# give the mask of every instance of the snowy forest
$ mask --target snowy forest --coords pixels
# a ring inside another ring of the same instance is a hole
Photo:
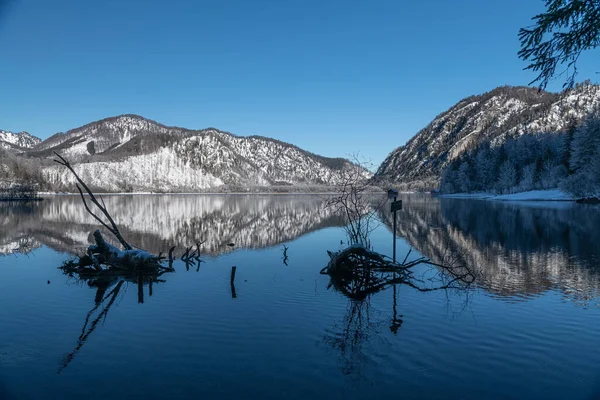
[[[445,193],[461,193],[484,192],[496,194],[504,194],[528,191],[558,188],[578,198],[600,198],[600,109],[596,109],[578,125],[573,122],[562,132],[526,134],[517,137],[507,138],[503,143],[491,142],[484,142],[474,149],[451,161],[443,170],[440,183],[440,192]]]

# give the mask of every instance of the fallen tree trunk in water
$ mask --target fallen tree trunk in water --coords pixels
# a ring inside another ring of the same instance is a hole
[[[87,275],[91,277],[95,275],[102,275],[106,276],[123,274],[124,271],[143,272],[173,271],[172,262],[172,258],[170,261],[170,267],[165,267],[161,263],[166,257],[156,256],[144,250],[133,249],[131,250],[121,250],[106,242],[98,229],[93,234],[96,244],[88,247],[87,255],[80,257],[77,262],[71,261],[64,264],[62,268],[65,272],[74,272]]]
[[[99,230],[96,230],[93,235],[97,244],[88,247],[88,255],[92,264],[96,265],[103,264],[119,268],[131,269],[158,268],[165,268],[160,263],[165,257],[155,256],[144,250],[138,250],[134,249],[126,250],[121,250],[107,243],[102,236]]]
[[[76,172],[68,161],[57,153],[55,153],[59,159],[54,161],[68,169],[74,176],[77,181],[76,185],[87,212],[106,228],[118,241],[123,247],[123,251],[106,241],[98,229],[93,234],[95,244],[88,247],[86,255],[82,256],[76,261],[65,262],[61,268],[67,273],[71,274],[75,273],[89,277],[111,275],[127,274],[131,272],[143,272],[156,275],[160,273],[175,271],[172,266],[173,260],[173,247],[169,251],[169,267],[161,265],[166,258],[162,254],[154,255],[144,250],[134,249],[123,237],[118,227],[106,207],[102,198],[98,199]],[[88,204],[88,200],[99,210],[105,219],[101,218],[91,210]],[[87,195],[87,201],[84,193],[84,189]]]

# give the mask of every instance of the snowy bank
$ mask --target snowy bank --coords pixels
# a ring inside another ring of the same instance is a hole
[[[447,198],[456,198],[488,200],[507,201],[574,201],[578,199],[558,189],[551,189],[549,190],[536,190],[503,195],[495,195],[487,193],[469,193],[447,194],[441,195],[438,197]]]

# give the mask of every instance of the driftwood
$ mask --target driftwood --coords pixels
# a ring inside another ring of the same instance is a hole
[[[79,192],[85,207],[88,212],[92,216],[117,238],[124,248],[126,250],[132,250],[132,246],[125,241],[113,219],[107,210],[102,199],[102,205],[98,201],[95,195],[77,174],[69,162],[57,153],[53,153],[60,159],[53,161],[67,168],[74,176],[78,182],[76,186]],[[85,190],[88,195],[91,202],[99,209],[109,222],[109,224],[106,223],[89,208],[81,187]]]
[[[137,272],[142,275],[157,276],[165,272],[174,272],[173,263],[173,247],[169,250],[168,267],[162,264],[167,258],[161,254],[154,255],[144,250],[136,249],[125,240],[114,220],[108,211],[102,197],[98,198],[78,175],[68,161],[57,153],[58,160],[53,160],[68,169],[73,175],[77,181],[76,186],[87,212],[99,222],[108,232],[112,233],[124,249],[119,249],[106,241],[98,229],[93,234],[95,244],[88,247],[86,255],[82,256],[76,261],[68,261],[61,267],[67,274],[78,274],[82,277],[91,278],[95,277],[100,278],[119,275],[127,276]],[[93,211],[88,202],[95,206],[104,219]]]
[[[364,299],[371,294],[378,292],[390,286],[398,284],[405,284],[421,291],[429,291],[447,289],[465,289],[475,281],[475,273],[468,268],[450,263],[446,265],[436,263],[426,258],[420,258],[408,262],[409,252],[402,263],[395,262],[390,258],[359,245],[354,245],[338,252],[328,252],[331,261],[321,270],[321,274],[328,274],[331,280],[328,287],[333,287],[353,299]],[[421,270],[418,277],[415,271],[417,266],[424,266],[425,271]]]
[[[74,176],[77,182],[76,186],[86,209],[107,231],[111,233],[122,248],[117,247],[107,241],[99,229],[93,232],[94,243],[87,248],[86,254],[66,262],[60,267],[66,275],[86,282],[90,286],[96,288],[95,305],[87,315],[75,349],[66,356],[60,368],[59,373],[71,363],[88,338],[105,319],[109,311],[113,307],[118,296],[131,284],[137,285],[137,295],[139,304],[144,302],[144,286],[148,286],[148,295],[153,296],[153,285],[165,281],[159,278],[162,274],[175,271],[173,264],[176,259],[174,245],[169,249],[165,257],[161,251],[157,256],[147,251],[136,248],[126,241],[106,207],[102,197],[95,195],[77,174],[69,162],[59,154],[55,153],[59,160],[53,160],[68,169]],[[200,250],[203,241],[187,248],[181,259],[185,264],[187,269],[197,263],[199,271],[201,261]]]

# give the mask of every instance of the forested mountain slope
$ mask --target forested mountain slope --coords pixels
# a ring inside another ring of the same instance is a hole
[[[526,133],[555,132],[564,130],[569,123],[580,121],[600,104],[600,86],[584,83],[571,90],[557,94],[526,87],[500,87],[484,94],[465,98],[449,109],[436,117],[432,122],[404,145],[394,150],[382,163],[375,175],[378,178],[397,183],[415,184],[431,189],[438,186],[442,168],[457,157],[485,142],[496,144],[503,143],[508,137],[517,137]]]
[[[507,139],[504,143],[494,145],[486,142],[454,159],[443,169],[440,188],[443,193],[470,192],[513,193],[541,189],[550,189],[559,188],[577,198],[600,198],[600,108],[597,108],[581,121],[574,121],[562,131],[551,133],[527,134]]]

